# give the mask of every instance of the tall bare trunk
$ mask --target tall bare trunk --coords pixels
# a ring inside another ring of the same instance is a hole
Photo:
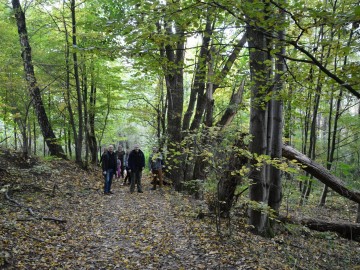
[[[62,148],[58,142],[46,113],[39,88],[37,83],[32,62],[31,48],[29,43],[26,25],[25,13],[22,10],[19,0],[12,0],[12,4],[15,14],[18,30],[20,40],[20,44],[22,49],[22,57],[24,65],[24,70],[26,75],[26,79],[28,83],[28,87],[33,104],[44,139],[46,143],[51,154],[59,157],[66,158]]]
[[[83,121],[82,96],[80,84],[79,71],[79,66],[77,53],[75,49],[73,53],[74,74],[75,84],[77,96],[77,102],[78,124],[78,133],[77,140],[75,143],[75,154],[77,163],[82,164],[82,155],[83,133]],[[75,0],[71,0],[71,5],[72,31],[72,44],[74,48],[77,48],[77,42],[76,23]]]
[[[252,140],[249,147],[250,151],[256,156],[266,155],[267,146],[267,114],[265,97],[266,95],[266,87],[268,83],[268,72],[269,66],[266,65],[267,55],[266,53],[267,47],[266,37],[264,33],[260,28],[250,24],[248,24],[246,28],[248,44],[249,44],[250,66],[251,79],[253,83],[251,87],[251,100],[250,123],[250,133],[252,137]],[[255,169],[256,162],[255,158],[252,162],[253,167],[249,176],[251,180],[251,184],[249,192],[250,200],[259,203],[266,203],[267,191],[268,187],[266,181],[266,171],[265,166],[261,166]],[[266,216],[258,208],[251,208],[249,211],[249,223],[254,226],[254,231],[258,233],[263,233],[266,225]]]
[[[278,31],[278,39],[276,46],[279,51],[280,52],[275,61],[274,91],[272,101],[271,99],[272,107],[271,105],[272,110],[271,114],[272,122],[271,131],[272,135],[271,148],[271,160],[277,160],[281,159],[282,155],[283,113],[283,105],[280,94],[284,87],[284,82],[283,75],[285,71],[285,64],[284,60],[283,55],[285,55],[285,45],[279,40],[284,40],[285,36],[285,30],[283,25],[282,30]],[[278,215],[281,204],[282,194],[281,171],[277,168],[271,165],[269,178],[270,182],[269,199],[268,204]],[[279,11],[280,21],[284,26],[285,20],[285,13],[282,9]]]

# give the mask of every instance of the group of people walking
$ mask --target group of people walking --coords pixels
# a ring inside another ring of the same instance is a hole
[[[114,177],[119,178],[123,178],[124,180],[123,184],[125,185],[128,179],[130,183],[130,193],[135,192],[135,183],[137,188],[137,193],[143,193],[142,183],[141,183],[143,171],[145,167],[145,156],[138,144],[135,144],[132,151],[125,152],[120,145],[115,153],[113,145],[109,145],[108,149],[105,149],[100,160],[104,177],[104,195],[110,195],[114,193],[111,190],[112,181]],[[152,190],[156,190],[157,180],[161,189],[163,185],[163,179],[162,170],[164,166],[164,162],[162,154],[159,151],[157,147],[153,147],[152,152],[149,157],[149,169],[153,176],[153,185]]]

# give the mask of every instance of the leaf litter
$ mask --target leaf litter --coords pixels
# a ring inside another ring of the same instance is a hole
[[[243,218],[232,218],[232,235],[218,235],[213,217],[197,219],[197,215],[203,205],[189,196],[179,194],[166,185],[163,192],[150,190],[151,186],[149,176],[145,174],[143,179],[144,193],[129,193],[129,186],[122,186],[122,179],[115,179],[112,188],[114,194],[110,196],[102,195],[103,179],[100,170],[94,167],[85,172],[70,161],[51,161],[45,162],[34,158],[23,167],[20,156],[13,155],[10,160],[3,153],[0,157],[1,178],[0,183],[1,194],[0,215],[0,268],[7,269],[170,269],[320,269],[360,269],[360,250],[359,243],[342,239],[332,235],[326,238],[298,228],[300,233],[285,231],[272,238],[264,238],[250,233]],[[31,207],[33,214],[27,211]],[[9,201],[5,194],[14,201]]]

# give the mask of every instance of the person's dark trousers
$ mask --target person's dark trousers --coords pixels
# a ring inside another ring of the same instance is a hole
[[[126,167],[127,173],[126,178],[125,176],[123,184],[125,185],[128,179],[129,185],[131,182],[131,172],[130,174],[129,169],[130,168]]]
[[[131,193],[134,192],[135,186],[135,182],[137,185],[137,190],[138,192],[142,192],[141,177],[142,179],[142,171],[134,171],[136,172],[131,171],[130,187],[130,191]]]
[[[125,168],[123,164],[123,162],[121,162],[121,167],[120,165],[121,169],[121,173],[120,171],[121,178],[124,178],[124,168]]]
[[[110,170],[107,170],[105,178],[104,189],[104,193],[106,194],[110,193],[111,189],[112,179],[114,174],[114,170],[112,169],[108,169]]]

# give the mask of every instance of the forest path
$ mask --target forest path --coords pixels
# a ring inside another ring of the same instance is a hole
[[[28,270],[57,269],[82,270],[95,269],[140,269],[188,270],[215,269],[219,270],[246,269],[360,269],[360,247],[359,243],[343,239],[328,233],[316,233],[302,227],[288,225],[273,238],[265,238],[249,233],[247,222],[238,209],[234,209],[234,214],[231,218],[231,235],[222,238],[217,234],[214,218],[207,216],[200,220],[196,218],[200,210],[208,212],[204,201],[196,201],[166,186],[163,192],[151,190],[149,175],[145,173],[143,179],[143,193],[129,193],[129,186],[121,186],[122,180],[116,179],[112,186],[113,196],[103,195],[103,176],[97,167],[84,171],[73,162],[60,160],[45,163],[35,158],[26,163],[18,153],[0,152],[0,269],[24,269]],[[222,235],[229,232],[223,223],[221,229]]]
[[[145,176],[143,180],[143,187],[144,193],[130,193],[129,186],[121,186],[122,180],[116,179],[112,187],[113,195],[91,194],[87,201],[89,210],[86,227],[84,224],[84,216],[80,222],[75,222],[76,231],[82,231],[77,240],[72,239],[76,242],[84,242],[85,248],[77,251],[78,267],[85,269],[250,269],[245,267],[235,266],[234,258],[230,259],[226,249],[222,248],[218,238],[214,232],[215,228],[195,219],[195,216],[186,217],[187,213],[191,216],[191,211],[195,210],[191,204],[184,204],[184,198],[167,187],[162,191],[158,190],[152,191],[149,178]]]

